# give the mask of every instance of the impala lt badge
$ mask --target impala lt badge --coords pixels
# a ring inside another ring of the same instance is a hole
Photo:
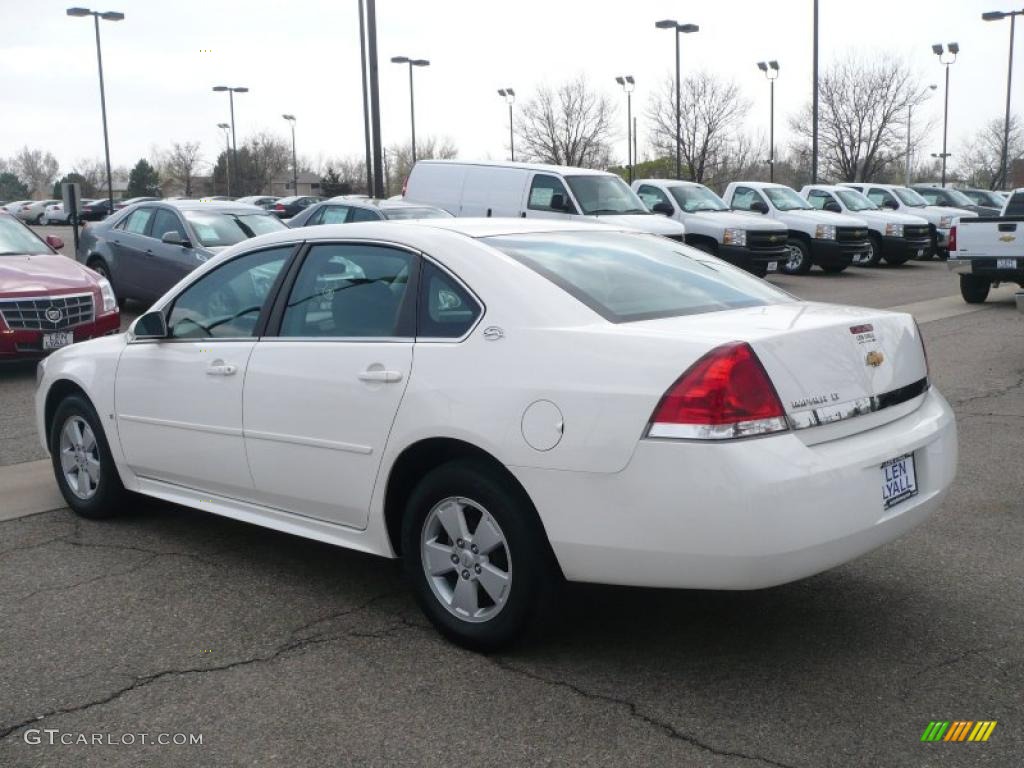
[[[884,356],[882,352],[875,350],[873,350],[869,352],[868,351],[865,362],[869,367],[878,368],[884,361]]]

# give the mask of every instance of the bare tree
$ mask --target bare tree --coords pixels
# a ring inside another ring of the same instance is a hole
[[[44,152],[38,149],[30,150],[26,146],[11,159],[12,167],[20,178],[27,184],[33,196],[42,196],[50,194],[53,183],[59,174],[59,164],[56,158],[49,152]]]
[[[202,158],[199,142],[187,142],[183,143],[173,142],[170,150],[160,155],[158,165],[161,177],[170,180],[179,186],[186,198],[191,198],[193,193],[192,187],[196,169]]]
[[[849,54],[833,63],[821,76],[819,92],[819,155],[821,166],[819,175],[840,181],[875,181],[904,161],[906,150],[908,109],[923,102],[925,95],[918,78],[906,61],[886,53],[874,53],[869,55]],[[809,103],[789,120],[790,129],[805,142],[810,142],[812,130],[811,107]],[[916,133],[919,142],[928,134],[918,126]]]
[[[261,131],[249,137],[239,151],[239,158],[241,185],[243,194],[259,194],[270,189],[271,180],[291,169],[291,142],[266,131]],[[247,156],[244,160],[241,156],[243,148]]]
[[[523,157],[538,162],[581,167],[607,167],[611,159],[610,142],[615,136],[611,125],[616,111],[608,97],[591,89],[584,75],[580,76],[553,89],[541,86],[534,97],[523,104],[515,124],[517,144]]]
[[[969,185],[993,189],[1002,188],[1008,185],[1009,181],[1003,178],[1002,159],[1004,128],[1004,118],[999,118],[990,121],[963,145],[957,165],[957,175],[964,179]],[[1010,120],[1008,149],[1009,155],[1008,164],[1011,168],[1014,161],[1024,158],[1024,126],[1019,116],[1013,115]]]
[[[412,168],[412,160],[411,143],[390,146],[386,151],[385,163],[384,168],[386,172],[386,187],[389,193],[395,194],[399,193]],[[417,159],[455,159],[458,155],[458,151],[451,137],[426,136],[417,140]],[[364,182],[361,186],[365,187],[365,164],[360,162],[359,167],[364,177]]]
[[[748,173],[756,169],[757,161],[764,153],[764,142],[751,139],[744,131],[744,120],[748,117],[750,102],[742,94],[737,84],[705,71],[688,75],[681,83],[680,93],[681,131],[678,137],[684,176],[690,180],[714,185],[722,183],[739,168]],[[663,157],[674,157],[676,153],[675,86],[674,78],[668,77],[651,97],[647,111],[651,126],[650,143],[656,154]]]

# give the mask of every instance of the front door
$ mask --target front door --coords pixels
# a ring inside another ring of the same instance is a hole
[[[138,340],[126,345],[118,366],[115,393],[115,403],[119,436],[127,464],[139,476],[181,485],[191,489],[240,498],[251,498],[253,485],[246,460],[242,429],[242,392],[247,364],[256,342],[257,325],[276,279],[292,251],[291,245],[250,253],[229,261],[191,284],[172,302],[167,311],[168,340]]]
[[[246,374],[243,408],[246,451],[259,502],[267,505],[348,526],[365,527],[374,486],[386,442],[412,369],[415,300],[413,289],[418,256],[402,249],[375,245],[335,243],[312,245],[285,301],[277,334],[271,328],[254,350]]]
[[[147,291],[147,298],[154,301],[160,297],[183,277],[201,263],[195,255],[194,245],[177,213],[167,208],[156,208],[150,227],[150,235],[142,261],[143,285]],[[175,232],[182,241],[190,241],[186,248],[181,245],[162,242],[161,238],[168,232]]]
[[[566,219],[576,215],[577,210],[565,185],[559,177],[542,173],[538,173],[533,176],[528,191],[525,209],[527,218],[547,218]]]

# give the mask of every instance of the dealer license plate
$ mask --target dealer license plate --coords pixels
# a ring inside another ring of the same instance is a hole
[[[922,257],[926,254],[926,249],[920,247],[917,251],[917,257]]]
[[[1017,260],[1013,258],[997,258],[997,269],[1004,269],[1013,270],[1017,268]]]
[[[70,345],[74,342],[73,333],[71,332],[54,333],[44,334],[42,338],[42,350],[53,350]]]
[[[913,453],[887,461],[881,466],[882,482],[882,495],[884,506],[887,509],[917,494],[916,472]]]
[[[778,271],[778,262],[767,262],[767,272],[771,273]]]

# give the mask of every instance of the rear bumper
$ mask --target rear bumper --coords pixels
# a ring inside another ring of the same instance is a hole
[[[968,258],[958,257],[955,253],[950,255],[946,267],[951,271],[958,274],[971,274],[989,278],[994,282],[1024,283],[1024,255],[1017,257],[1007,257],[1016,259],[1018,269],[1011,270],[996,268],[997,260],[993,258]]]
[[[868,240],[853,242],[844,242],[811,238],[809,242],[814,263],[829,266],[848,265],[852,263],[855,256],[860,255],[866,255],[870,253],[870,244]]]
[[[941,394],[931,388],[918,408],[894,422],[850,436],[808,446],[810,430],[711,445],[692,441],[642,440],[628,466],[619,473],[603,474],[512,468],[536,505],[564,574],[571,580],[656,587],[729,589],[757,589],[796,580],[842,564],[902,535],[936,510],[955,476],[958,449],[954,415]],[[885,510],[882,500],[881,463],[913,451],[918,481],[918,495]]]
[[[43,331],[33,330],[13,330],[0,326],[0,360],[31,359],[43,357],[49,354],[51,350],[42,350]],[[92,322],[61,330],[73,332],[75,343],[120,332],[120,315],[118,310],[108,314],[99,316]]]
[[[887,257],[908,258],[914,258],[927,257],[935,254],[930,238],[909,239],[901,237],[893,237],[883,236],[882,241],[882,254]]]
[[[719,245],[718,247],[717,255],[724,260],[734,265],[747,269],[752,268],[762,270],[769,264],[784,261],[788,258],[787,248],[783,245],[776,248],[752,248],[745,246]]]

